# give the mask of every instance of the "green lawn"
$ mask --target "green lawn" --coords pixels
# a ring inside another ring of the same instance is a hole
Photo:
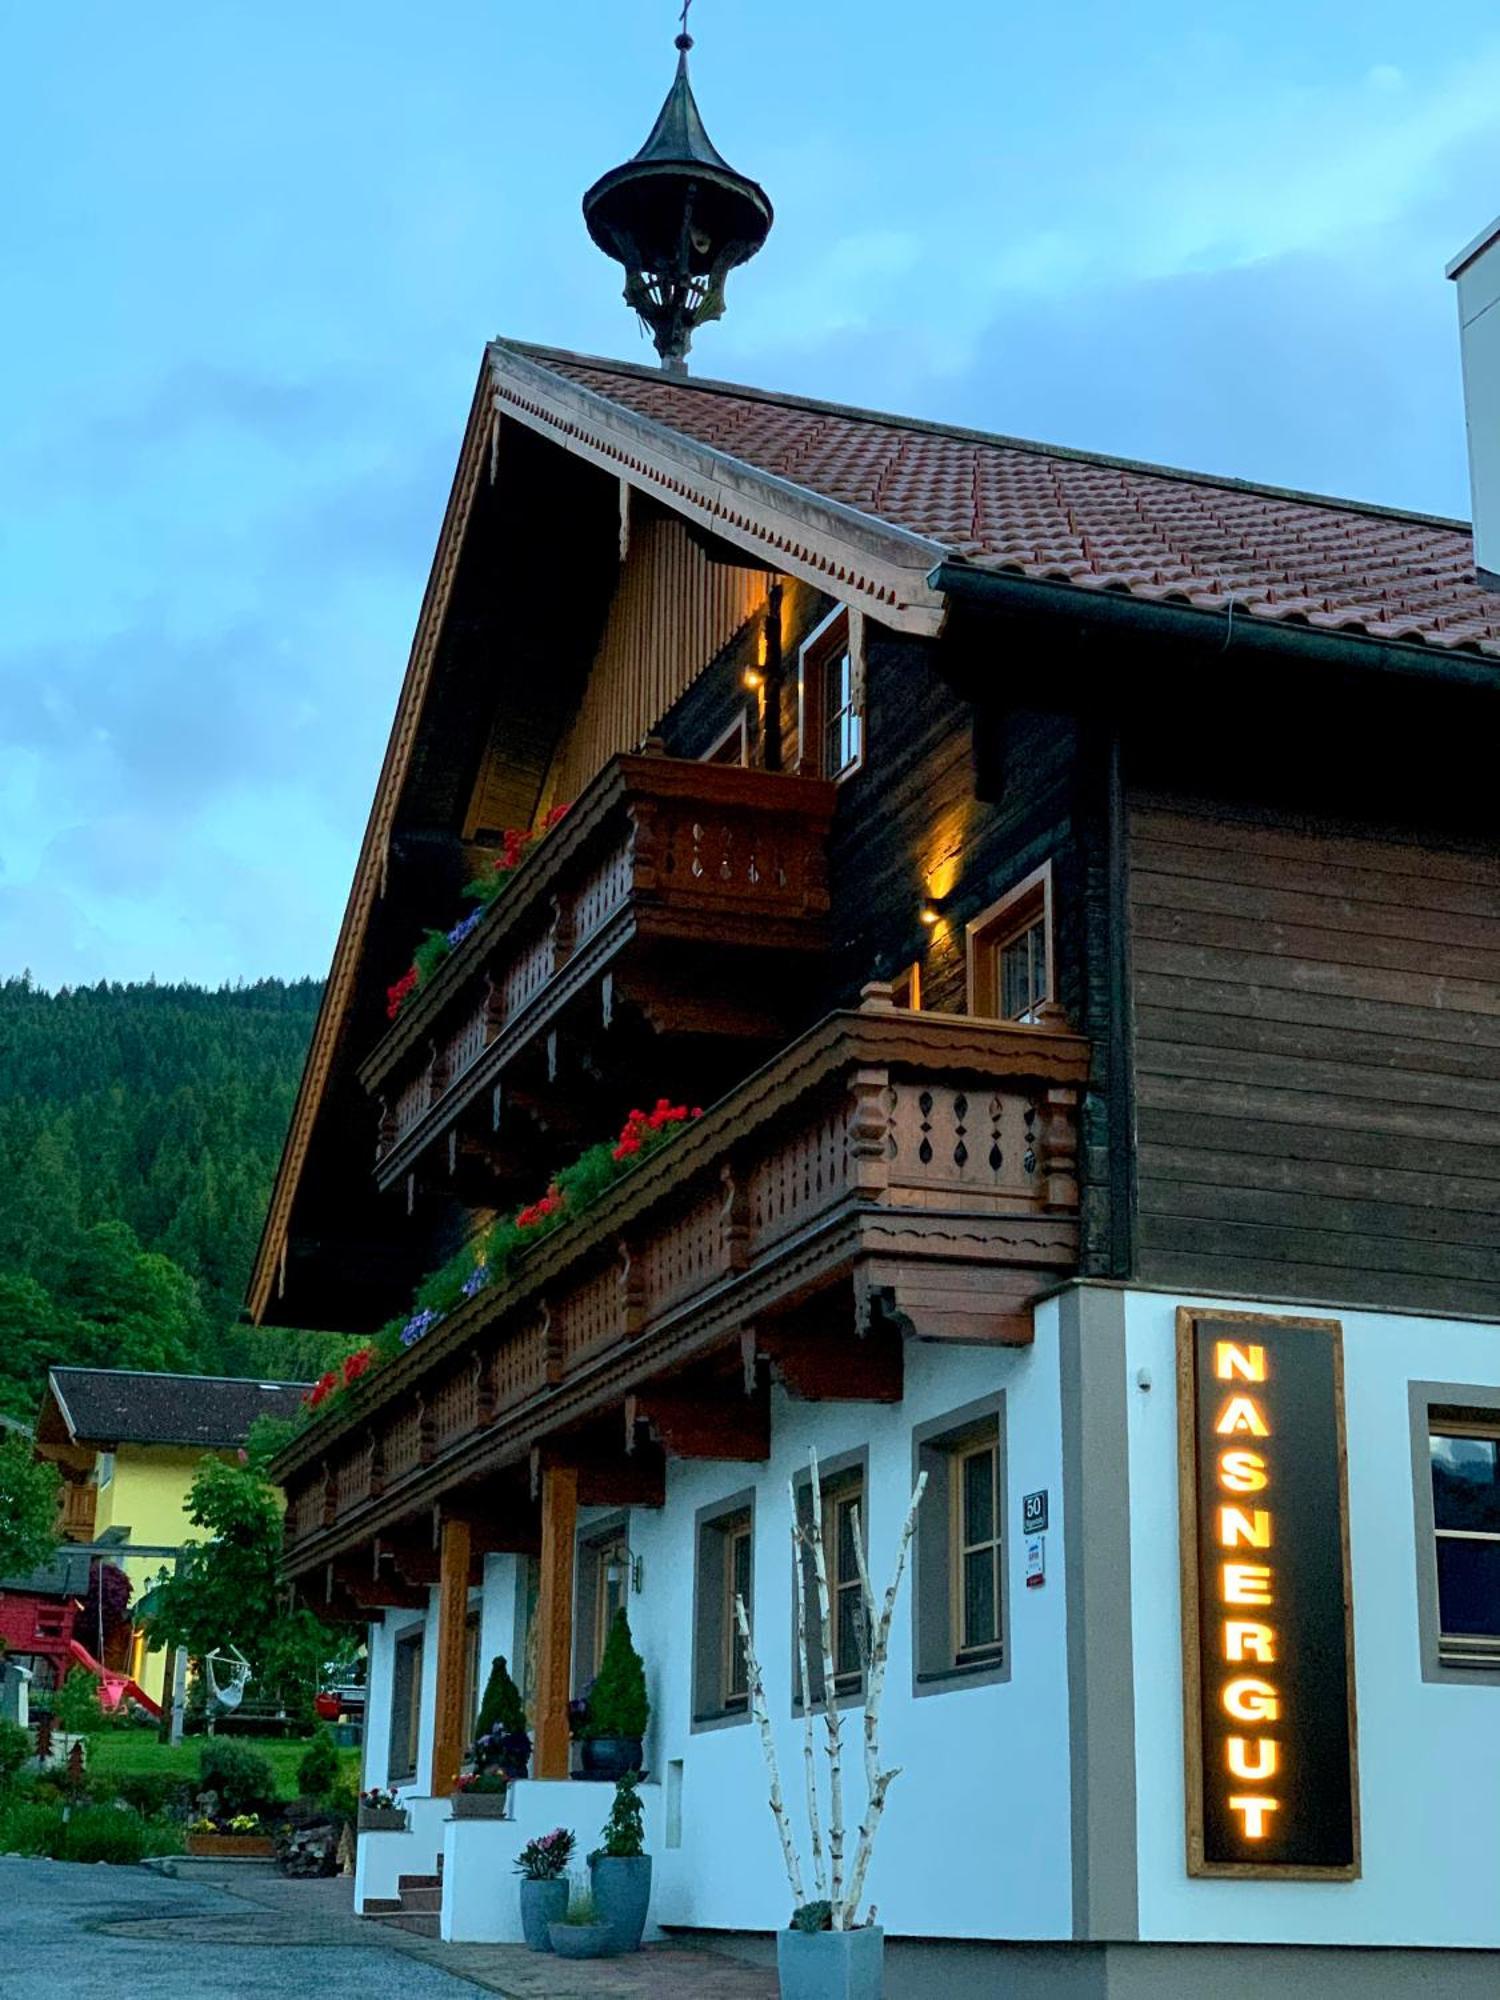
[[[102,1775],[121,1775],[127,1773],[164,1773],[190,1778],[198,1773],[200,1737],[192,1737],[175,1746],[160,1742],[152,1732],[137,1729],[103,1731],[92,1738],[88,1761],[90,1770]],[[279,1796],[289,1800],[297,1796],[296,1770],[307,1749],[307,1739],[251,1738],[235,1737],[264,1755],[275,1770]],[[360,1752],[354,1749],[340,1750],[341,1774],[357,1783],[360,1773]]]

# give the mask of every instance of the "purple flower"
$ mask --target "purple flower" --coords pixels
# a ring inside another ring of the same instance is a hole
[[[463,942],[476,926],[484,912],[482,904],[466,916],[447,933],[447,943],[451,949],[455,949]]]
[[[462,1288],[463,1297],[472,1298],[486,1285],[489,1279],[489,1269],[485,1262],[477,1262],[474,1268],[464,1282]]]
[[[422,1309],[412,1316],[402,1329],[399,1337],[402,1345],[409,1348],[429,1332],[442,1316],[433,1309]]]

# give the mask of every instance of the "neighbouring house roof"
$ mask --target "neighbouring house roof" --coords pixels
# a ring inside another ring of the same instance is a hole
[[[113,1446],[125,1443],[227,1448],[243,1444],[254,1421],[264,1413],[289,1419],[296,1411],[308,1384],[63,1366],[50,1369],[48,1402],[60,1416],[69,1442]],[[38,1433],[50,1431],[52,1410],[45,1407]]]
[[[55,1598],[82,1597],[87,1593],[93,1556],[90,1552],[61,1545],[49,1562],[29,1574],[0,1578],[0,1592]]]
[[[936,635],[948,602],[940,582],[958,570],[1058,587],[1059,610],[1074,611],[1079,589],[1127,603],[1182,605],[1240,620],[1234,633],[1339,633],[1367,647],[1367,659],[1441,660],[1463,652],[1478,675],[1500,658],[1500,596],[1477,585],[1469,526],[1440,518],[1127,461],[503,340],[486,349],[394,722],[248,1292],[252,1318],[266,1312],[286,1254],[293,1198],[335,1063],[399,802],[410,772],[474,494],[496,467],[497,419],[510,419],[617,477],[761,562],[798,576],[898,630]]]

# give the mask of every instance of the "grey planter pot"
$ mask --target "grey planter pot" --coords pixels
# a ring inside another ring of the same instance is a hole
[[[456,1819],[505,1819],[508,1815],[509,1798],[506,1792],[492,1793],[454,1793],[450,1799],[451,1816]]]
[[[549,1928],[566,1914],[569,1897],[569,1884],[566,1876],[543,1880],[522,1879],[520,1886],[520,1910],[525,1942],[532,1951],[545,1952],[552,1950]]]
[[[640,1771],[643,1765],[643,1740],[639,1737],[606,1737],[584,1738],[580,1744],[580,1774],[586,1778],[614,1781],[632,1771]]]
[[[574,1960],[598,1958],[610,1954],[610,1925],[603,1923],[581,1925],[553,1922],[549,1927],[549,1936],[553,1953],[560,1958]]]
[[[407,1830],[408,1814],[405,1808],[373,1808],[361,1805],[358,1814],[358,1832],[363,1833],[380,1831],[391,1832],[403,1832]]]
[[[875,1925],[849,1931],[805,1933],[788,1929],[777,1934],[777,1958],[781,2000],[883,2000],[883,1930]]]
[[[591,1883],[596,1912],[610,1927],[612,1952],[627,1953],[639,1950],[648,1912],[652,1882],[652,1860],[649,1855],[637,1857],[613,1857],[601,1855],[591,1863]]]

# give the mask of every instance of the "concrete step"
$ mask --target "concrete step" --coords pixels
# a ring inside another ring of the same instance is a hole
[[[424,1913],[441,1911],[442,1892],[440,1887],[404,1889],[400,1900],[402,1909],[409,1913]]]
[[[403,1907],[401,1899],[397,1898],[366,1898],[363,1904],[361,1914],[368,1916],[388,1916],[400,1913]]]
[[[422,1874],[401,1874],[398,1878],[398,1894],[403,1896],[412,1890],[441,1889],[441,1874],[435,1873],[430,1875]]]

